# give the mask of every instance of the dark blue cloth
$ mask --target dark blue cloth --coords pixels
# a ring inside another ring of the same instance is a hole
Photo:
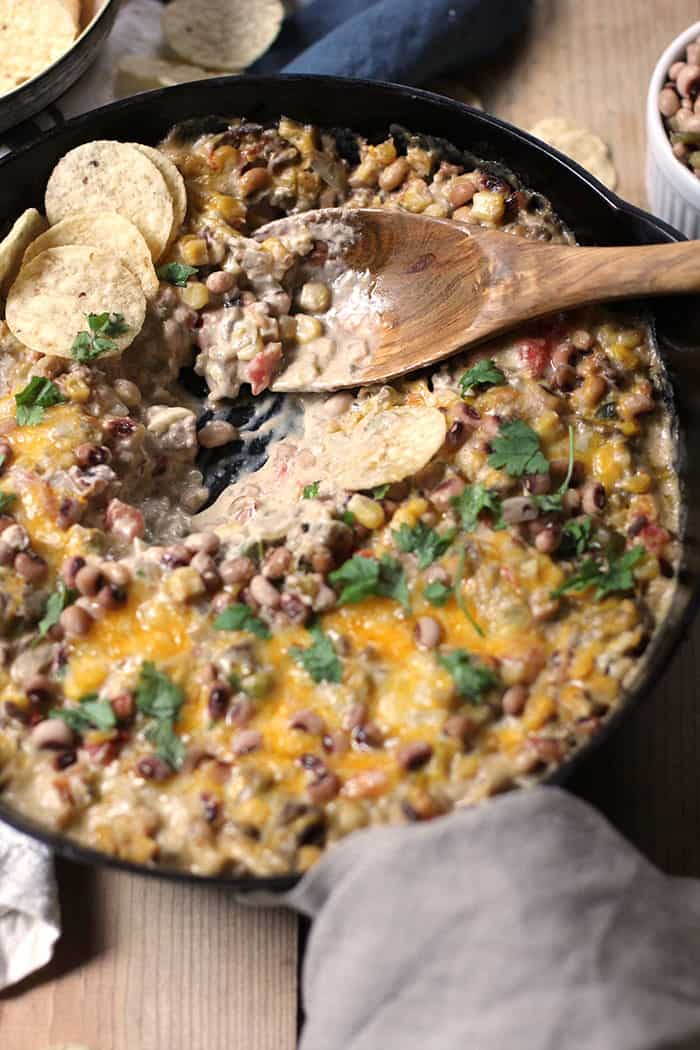
[[[528,14],[529,0],[316,0],[288,17],[274,47],[250,69],[257,73],[311,73],[419,84],[490,56],[507,40],[523,30]]]

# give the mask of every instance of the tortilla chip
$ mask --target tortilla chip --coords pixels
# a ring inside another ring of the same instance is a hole
[[[161,172],[143,152],[128,144],[114,141],[102,140],[83,144],[72,150],[62,158],[51,174],[46,191],[46,213],[52,225],[76,212],[113,210],[136,225],[146,240],[153,260],[158,261],[168,243],[173,226],[174,208],[170,191]]]
[[[115,78],[115,96],[124,97],[142,92],[212,77],[218,75],[197,66],[181,63],[176,63],[143,55],[127,55],[122,58],[117,66]]]
[[[0,294],[6,296],[12,283],[20,270],[25,252],[30,244],[47,229],[48,224],[45,218],[34,208],[29,208],[16,221],[11,230],[0,244]]]
[[[9,293],[6,308],[6,321],[11,331],[21,343],[42,354],[69,358],[76,335],[88,329],[88,314],[122,314],[128,328],[125,333],[114,337],[115,349],[104,356],[120,353],[131,343],[141,329],[145,318],[146,301],[139,281],[115,254],[84,245],[72,245],[47,249],[22,268]]]
[[[445,440],[446,424],[444,415],[438,409],[426,406],[404,405],[368,414],[347,432],[338,431],[325,437],[322,460],[328,465],[327,473],[343,488],[354,490],[370,489],[380,485],[401,481],[423,468],[439,450]]]
[[[25,266],[40,253],[50,248],[72,245],[87,245],[114,253],[139,280],[147,298],[152,298],[158,293],[159,283],[147,244],[137,227],[118,213],[110,211],[97,212],[81,212],[69,216],[47,230],[34,240],[26,250],[21,264]]]
[[[187,208],[187,193],[184,180],[179,170],[172,160],[161,151],[152,147],[137,143],[131,143],[134,147],[143,153],[161,173],[170,193],[173,205],[173,223],[169,240],[169,244],[175,239],[185,219]]]
[[[0,0],[0,70],[2,74],[1,87],[7,92],[37,75],[50,66],[71,46],[77,36],[77,23],[69,9],[69,0],[16,0]]]
[[[610,189],[614,189],[617,183],[617,173],[607,144],[595,134],[574,124],[565,118],[552,117],[542,119],[530,129],[530,133],[539,138],[573,159],[597,178]]]
[[[284,16],[284,9],[280,0],[209,0],[207,4],[199,5],[189,0],[173,0],[163,11],[163,30],[167,43],[174,53],[185,60],[212,70],[237,71],[245,68],[266,52],[277,36]]]

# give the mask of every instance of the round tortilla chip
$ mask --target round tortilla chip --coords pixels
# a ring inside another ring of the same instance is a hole
[[[213,0],[203,5],[194,4],[191,0],[173,0],[164,10],[162,18],[164,35],[169,46],[175,54],[188,61],[213,70],[236,71],[245,68],[266,52],[278,34],[284,15],[284,9],[280,0]]]
[[[370,489],[388,483],[395,483],[411,476],[424,467],[443,445],[446,433],[445,417],[440,410],[426,406],[404,405],[366,415],[348,432],[339,431],[326,436],[322,459],[327,467],[326,473],[343,488],[354,490]]]
[[[197,66],[181,63],[174,63],[166,60],[144,55],[127,55],[122,58],[117,67],[115,78],[115,94],[119,97],[129,96],[137,93],[197,80],[211,78],[218,75]]]
[[[142,152],[154,165],[160,172],[170,192],[173,205],[173,223],[169,240],[169,244],[175,239],[185,219],[187,208],[187,193],[184,180],[179,170],[172,160],[158,149],[138,143],[130,143],[133,147]]]
[[[25,252],[22,265],[26,266],[32,259],[47,249],[69,245],[85,245],[108,250],[119,257],[123,263],[138,279],[147,298],[153,298],[158,292],[159,282],[147,244],[137,227],[127,219],[113,211],[81,212],[70,215],[33,240]]]
[[[610,189],[614,189],[617,183],[617,173],[607,144],[598,136],[584,128],[579,127],[566,118],[553,117],[541,119],[529,131],[534,135],[573,159],[597,178]]]
[[[20,270],[25,252],[31,243],[47,229],[48,224],[45,218],[33,207],[25,211],[16,221],[8,234],[0,244],[0,294],[6,296],[12,283]]]
[[[129,144],[108,140],[99,140],[78,146],[63,157],[51,174],[46,189],[46,212],[51,225],[76,212],[113,210],[134,223],[146,239],[153,261],[158,260],[168,244],[173,226],[174,208],[170,190],[161,172],[145,154]]]
[[[3,74],[3,83],[9,82],[12,86],[4,89],[10,90],[32,78],[53,64],[73,43],[77,34],[77,25],[67,4],[60,0],[0,0],[0,68]]]
[[[122,314],[128,328],[125,333],[114,337],[115,348],[105,353],[105,357],[120,353],[131,343],[141,329],[145,318],[146,300],[139,281],[115,254],[84,245],[70,245],[47,249],[24,267],[10,290],[6,306],[6,321],[11,331],[20,342],[41,354],[70,358],[75,337],[79,332],[88,330],[88,314]]]

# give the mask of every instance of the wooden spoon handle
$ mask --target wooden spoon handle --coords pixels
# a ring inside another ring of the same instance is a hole
[[[608,247],[572,247],[517,240],[505,250],[502,238],[497,251],[489,250],[492,280],[509,285],[508,294],[517,297],[516,311],[521,318],[595,302],[638,296],[700,292],[700,241],[655,245]]]

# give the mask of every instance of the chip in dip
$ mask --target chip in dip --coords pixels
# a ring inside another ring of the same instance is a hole
[[[586,129],[582,128],[565,118],[552,117],[542,119],[531,128],[531,133],[567,155],[589,171],[609,188],[614,189],[617,182],[617,173],[613,163],[608,145],[598,136]]]
[[[34,258],[47,249],[69,245],[85,245],[103,249],[107,245],[110,252],[118,256],[124,264],[139,280],[147,298],[151,298],[157,293],[159,284],[148,247],[138,228],[131,222],[112,210],[99,212],[81,212],[70,215],[35,238],[26,250],[23,262],[25,266]]]
[[[47,217],[52,225],[73,213],[88,210],[114,210],[134,223],[144,236],[154,261],[160,258],[171,236],[174,220],[174,208],[171,194],[162,172],[145,153],[128,144],[112,141],[95,141],[78,146],[63,157],[50,176],[45,199]]]
[[[42,354],[70,358],[77,334],[88,328],[87,318],[91,315],[121,315],[126,328],[109,341],[114,344],[103,351],[104,357],[118,354],[130,344],[141,329],[145,316],[146,300],[139,281],[116,255],[81,244],[47,249],[22,269],[9,294],[6,307],[6,318],[9,328],[21,343]]]
[[[47,222],[36,209],[30,207],[16,221],[8,234],[0,244],[0,293],[6,296],[10,286],[19,271],[24,254],[31,242],[46,230]]]

